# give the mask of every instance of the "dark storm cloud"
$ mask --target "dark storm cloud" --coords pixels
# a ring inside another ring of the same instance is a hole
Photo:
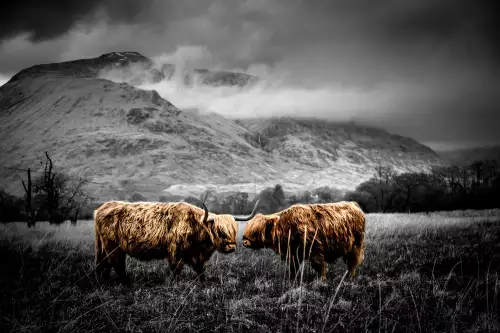
[[[87,19],[93,15],[97,10],[104,10],[111,21],[133,21],[141,12],[142,8],[149,6],[153,2],[149,0],[138,1],[128,0],[53,0],[49,1],[27,0],[25,1],[3,1],[0,10],[0,39],[17,35],[23,33],[30,33],[32,41],[40,41],[59,37],[68,31],[77,21]]]
[[[30,32],[28,39],[35,42],[58,39],[77,26],[86,26],[88,30],[100,20],[111,26],[122,24],[137,27],[140,31],[150,31],[149,47],[144,47],[141,41],[131,36],[128,49],[136,49],[141,45],[143,53],[155,53],[162,48],[172,48],[172,43],[197,44],[208,46],[220,58],[238,67],[257,62],[275,63],[286,58],[296,58],[310,51],[328,56],[335,55],[337,62],[356,62],[362,71],[380,72],[378,62],[388,59],[401,68],[404,74],[411,65],[419,65],[442,48],[448,61],[494,61],[500,46],[500,23],[494,18],[498,3],[489,0],[471,1],[460,0],[422,1],[410,0],[398,1],[280,0],[213,0],[209,1],[115,0],[91,0],[83,1],[61,0],[45,2],[30,0],[3,3],[0,16],[0,40]],[[253,38],[246,54],[238,49],[245,48],[243,37],[247,40]],[[161,40],[161,48],[155,43]],[[356,53],[365,53],[364,58]]]
[[[281,36],[285,44],[294,38],[298,39],[295,49],[303,49],[305,45],[313,46],[314,44],[331,45],[331,55],[344,54],[343,48],[347,48],[346,58],[352,58],[364,71],[368,70],[378,72],[389,63],[396,68],[389,68],[389,75],[406,75],[415,74],[422,67],[428,66],[439,57],[440,66],[462,65],[469,66],[479,66],[497,64],[500,54],[500,20],[495,18],[499,5],[493,1],[471,1],[459,0],[423,1],[412,0],[404,1],[339,1],[313,0],[307,2],[300,16],[309,21],[306,25],[296,24],[294,34],[285,34]]]
[[[0,8],[0,73],[12,75],[24,68],[37,64],[68,60],[76,58],[97,56],[103,53],[119,50],[136,50],[148,55],[153,55],[169,47],[168,43],[163,44],[159,36],[164,35],[168,24],[176,20],[201,15],[206,12],[210,2],[183,1],[167,0],[68,0],[42,1],[28,0],[26,1],[3,1]],[[93,38],[91,44],[88,38]]]
[[[428,141],[455,140],[463,137],[500,140],[500,134],[490,126],[500,105],[500,70],[500,20],[496,19],[499,6],[495,0],[397,0],[348,0],[180,0],[112,0],[68,1],[59,0],[42,4],[38,1],[4,3],[0,10],[0,73],[12,74],[33,64],[96,56],[111,51],[137,51],[149,56],[175,52],[195,56],[203,65],[245,70],[257,64],[268,66],[272,72],[283,72],[291,83],[302,88],[303,96],[311,105],[311,114],[334,118],[349,117],[350,113],[395,131]]]
[[[486,0],[474,1],[458,1],[445,0],[433,2],[415,2],[409,5],[405,1],[396,3],[401,5],[396,5],[387,9],[381,17],[380,24],[380,29],[376,29],[380,36],[387,36],[387,41],[393,45],[408,45],[423,46],[422,51],[429,51],[429,48],[450,47],[449,57],[467,60],[473,57],[492,60],[500,55],[500,23],[496,16],[500,9],[498,2]]]

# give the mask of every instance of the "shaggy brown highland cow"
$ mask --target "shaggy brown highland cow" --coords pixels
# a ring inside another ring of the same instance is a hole
[[[95,257],[97,274],[109,280],[111,268],[114,268],[119,277],[125,282],[129,282],[125,264],[126,254],[141,260],[147,260],[167,258],[170,268],[177,277],[185,264],[190,265],[199,276],[200,280],[204,281],[204,266],[215,250],[225,254],[234,252],[236,248],[237,220],[245,221],[252,218],[255,214],[257,202],[252,213],[248,216],[219,215],[209,213],[203,202],[204,210],[185,202],[167,203],[109,201],[103,204],[94,212],[94,220],[96,239],[96,250]]]
[[[326,262],[334,263],[337,258],[342,257],[347,264],[351,277],[355,276],[356,267],[361,264],[364,259],[364,245],[365,215],[356,202],[339,202],[324,204],[298,204],[276,213],[268,215],[257,214],[245,227],[243,238],[243,246],[255,249],[270,248],[280,255],[282,260],[287,260],[290,265],[291,278],[295,278],[299,265],[304,257],[309,258],[312,268],[320,275],[322,280],[326,280]]]

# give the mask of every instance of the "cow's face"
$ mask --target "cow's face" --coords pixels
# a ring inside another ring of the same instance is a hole
[[[279,216],[266,216],[262,214],[258,214],[248,222],[245,228],[243,236],[243,246],[249,248],[258,249],[263,248],[267,246],[272,243],[272,235],[271,233],[274,226],[279,220]]]
[[[225,254],[234,252],[237,246],[236,241],[238,227],[237,223],[231,215],[227,215],[221,214],[221,215],[215,215],[212,231],[214,238],[214,244],[218,251]]]

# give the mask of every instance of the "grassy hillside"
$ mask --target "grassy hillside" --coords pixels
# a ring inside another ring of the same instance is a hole
[[[358,332],[362,331],[393,332],[494,332],[500,330],[498,273],[500,266],[500,211],[471,211],[425,214],[367,214],[365,261],[359,269],[357,278],[353,281],[342,278],[346,268],[341,261],[328,267],[328,283],[319,282],[307,264],[302,281],[288,282],[284,266],[272,252],[267,250],[253,251],[239,246],[236,252],[230,255],[215,254],[209,263],[205,285],[196,281],[194,273],[188,269],[183,272],[181,281],[173,282],[165,261],[141,262],[127,257],[128,272],[135,281],[130,289],[114,282],[108,285],[100,284],[93,273],[94,234],[91,222],[82,221],[75,227],[64,225],[58,228],[40,223],[33,229],[27,229],[24,224],[14,223],[0,226],[0,251],[3,259],[0,263],[0,329],[4,331],[113,332],[136,331],[161,332],[195,332],[200,331],[237,332],[322,332]],[[241,239],[242,224],[239,233]]]
[[[21,180],[26,174],[12,170],[29,168],[39,172],[39,160],[47,150],[60,170],[90,179],[89,192],[101,201],[115,198],[127,199],[136,192],[149,200],[157,200],[162,194],[198,195],[208,187],[217,192],[245,191],[254,192],[278,183],[286,183],[292,192],[309,190],[323,186],[351,189],[372,176],[376,165],[382,162],[393,166],[398,171],[423,171],[442,161],[431,149],[410,139],[390,134],[385,131],[347,124],[337,124],[309,119],[274,118],[270,119],[236,121],[214,114],[200,114],[195,111],[181,111],[154,91],[141,90],[129,83],[118,83],[97,77],[104,68],[126,71],[127,66],[143,66],[144,74],[151,80],[163,79],[163,72],[156,70],[148,59],[137,53],[119,52],[95,58],[55,64],[39,65],[23,70],[0,89],[0,185],[13,194],[22,195]],[[198,74],[205,75],[205,84],[241,85],[253,80],[240,73],[214,72],[198,70]]]

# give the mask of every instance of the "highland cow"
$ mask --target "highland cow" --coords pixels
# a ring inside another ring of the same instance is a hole
[[[204,210],[185,202],[167,203],[109,201],[103,204],[94,212],[94,220],[96,239],[96,272],[105,279],[109,279],[111,268],[115,270],[119,277],[126,283],[130,281],[126,273],[126,254],[138,259],[146,261],[154,259],[167,259],[170,267],[176,277],[180,274],[184,264],[190,265],[198,275],[200,280],[204,280],[204,265],[210,258],[215,250],[225,254],[234,252],[236,248],[237,221],[244,221],[250,219],[254,216],[258,202],[249,216],[220,215],[209,213],[203,202]]]
[[[255,249],[270,248],[280,255],[282,260],[287,260],[290,266],[291,277],[295,278],[299,266],[303,258],[309,258],[312,268],[318,273],[322,280],[326,280],[326,262],[332,263],[342,256],[353,279],[355,275],[356,267],[361,264],[364,259],[364,245],[365,215],[356,202],[339,202],[324,204],[298,204],[276,213],[268,215],[258,214],[249,221],[245,228],[243,238],[243,246]]]

